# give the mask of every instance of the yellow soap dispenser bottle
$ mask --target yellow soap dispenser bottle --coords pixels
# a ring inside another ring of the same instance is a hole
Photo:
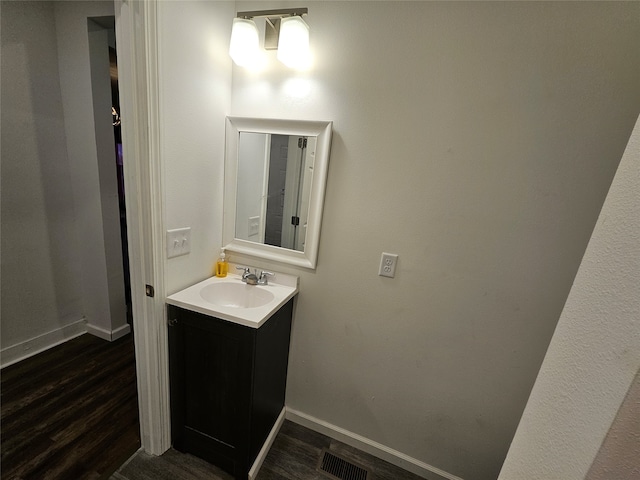
[[[220,256],[216,263],[215,274],[216,277],[226,277],[228,273],[228,264],[225,253],[224,248],[222,248],[221,251]]]

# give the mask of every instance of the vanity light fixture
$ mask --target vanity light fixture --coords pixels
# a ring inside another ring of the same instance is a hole
[[[292,9],[285,9],[239,12],[233,22],[229,54],[238,66],[249,67],[256,63],[260,57],[258,30],[253,18],[265,18],[265,34],[264,49],[269,50],[278,50],[277,59],[290,68],[299,69],[307,68],[310,60],[309,49],[309,28],[302,16],[308,13],[308,8],[296,8]]]
[[[303,68],[307,66],[309,59],[309,27],[300,16],[293,16],[282,19],[280,25],[279,46],[277,54],[277,59],[290,68]]]
[[[257,27],[255,23],[252,19],[238,17],[233,20],[232,32],[229,51],[230,56],[237,65],[245,67],[251,65],[256,62],[259,55],[259,37]]]

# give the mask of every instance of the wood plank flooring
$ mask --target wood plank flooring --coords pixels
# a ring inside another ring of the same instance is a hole
[[[371,474],[366,480],[420,480],[420,477],[340,442],[289,421],[285,421],[258,475],[256,480],[326,480],[333,478],[316,470],[324,448],[334,453],[365,467]],[[137,453],[112,476],[109,480],[233,480],[232,476],[199,458],[171,449],[161,456],[155,458],[141,451]]]
[[[134,351],[132,334],[111,343],[87,334],[1,370],[0,428],[1,432],[1,480],[106,479],[140,447]]]

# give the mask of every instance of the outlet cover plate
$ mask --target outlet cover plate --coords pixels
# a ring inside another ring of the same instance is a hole
[[[398,255],[396,254],[382,252],[378,275],[387,277],[394,278],[398,257]]]

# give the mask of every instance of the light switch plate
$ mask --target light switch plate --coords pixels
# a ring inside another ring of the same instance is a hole
[[[190,226],[185,228],[167,230],[167,258],[171,258],[190,253],[190,245],[191,243],[190,238],[191,230]]]
[[[252,216],[254,217],[249,217],[249,225],[248,232],[249,236],[259,235],[259,232],[260,216]]]

